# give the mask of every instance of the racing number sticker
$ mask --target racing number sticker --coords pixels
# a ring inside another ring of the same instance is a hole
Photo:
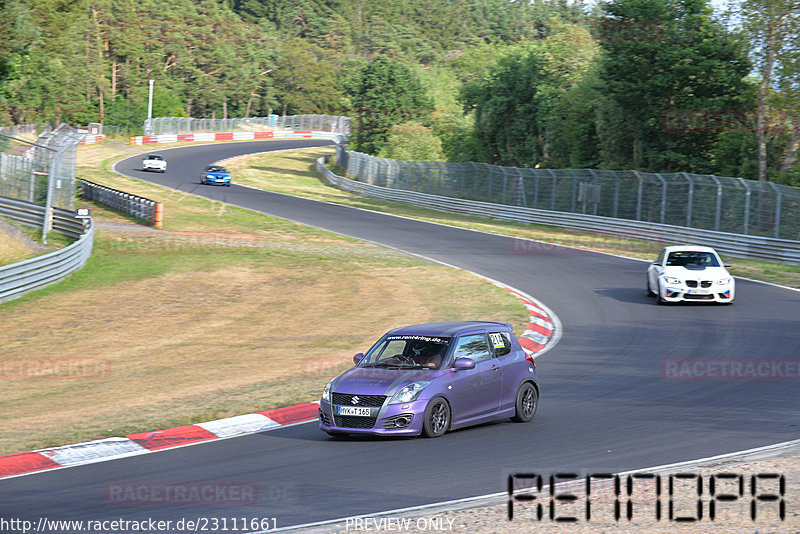
[[[490,338],[494,348],[501,348],[505,347],[505,343],[503,337],[500,333],[490,333]]]

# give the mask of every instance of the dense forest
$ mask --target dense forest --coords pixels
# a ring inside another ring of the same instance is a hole
[[[632,169],[737,176],[800,185],[800,0],[742,0],[716,12],[706,0],[613,0],[588,4],[563,0],[205,0],[0,0],[0,125],[67,122],[75,124],[98,122],[126,133],[137,133],[146,115],[148,80],[155,79],[154,116],[237,117],[310,113],[346,114],[354,118],[352,148],[384,157],[485,162],[523,167]]]

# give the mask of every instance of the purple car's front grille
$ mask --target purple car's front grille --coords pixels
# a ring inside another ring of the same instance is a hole
[[[387,397],[383,395],[372,395],[350,394],[337,393],[333,392],[331,400],[333,405],[372,407],[381,407]],[[353,402],[354,398],[356,402]]]
[[[334,415],[335,423],[337,427],[348,428],[369,429],[373,428],[378,417],[369,417],[347,416]]]

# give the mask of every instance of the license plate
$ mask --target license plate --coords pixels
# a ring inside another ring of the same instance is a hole
[[[706,289],[691,289],[687,292],[690,294],[710,294],[710,290]]]
[[[337,406],[337,414],[345,416],[360,416],[369,417],[371,414],[370,408],[366,407],[359,407]]]

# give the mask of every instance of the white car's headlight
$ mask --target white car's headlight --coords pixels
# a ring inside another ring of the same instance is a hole
[[[330,402],[330,396],[331,382],[328,382],[324,388],[322,394],[322,399],[326,401]]]
[[[414,401],[418,398],[421,393],[430,383],[429,381],[419,381],[407,385],[398,390],[388,403],[393,404],[406,403]]]
[[[720,285],[726,285],[730,283],[731,282],[731,278],[727,277],[725,278],[723,278],[719,279],[717,283]]]
[[[681,284],[681,280],[677,278],[668,276],[663,276],[664,281],[668,284]]]

